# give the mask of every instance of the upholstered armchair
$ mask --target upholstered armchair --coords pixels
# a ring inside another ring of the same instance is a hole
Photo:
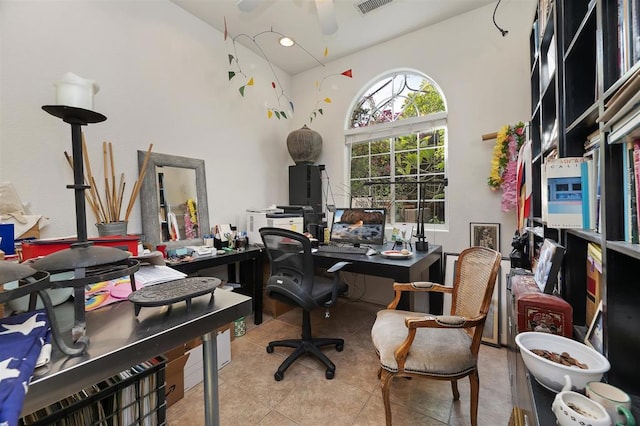
[[[372,329],[372,340],[381,362],[379,375],[385,409],[386,424],[391,426],[390,386],[395,377],[423,377],[451,382],[454,401],[459,399],[457,380],[469,376],[471,395],[470,411],[471,425],[477,425],[479,382],[477,359],[484,326],[501,260],[501,254],[485,247],[471,247],[461,253],[456,264],[453,288],[429,282],[394,283],[395,297],[386,309],[379,311]],[[422,291],[452,294],[452,305],[450,315],[431,315],[423,313],[395,310],[403,291]]]

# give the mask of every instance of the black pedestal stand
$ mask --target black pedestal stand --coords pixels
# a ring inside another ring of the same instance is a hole
[[[33,268],[51,273],[74,270],[74,278],[64,281],[57,281],[51,286],[60,287],[72,287],[74,291],[74,325],[72,329],[72,338],[77,343],[74,347],[58,348],[68,355],[78,355],[85,352],[90,340],[85,336],[86,329],[85,306],[85,285],[129,275],[131,280],[133,291],[135,283],[133,273],[138,270],[139,261],[130,260],[128,252],[112,247],[94,247],[87,237],[85,191],[91,187],[85,184],[83,158],[82,135],[81,126],[107,120],[104,115],[90,110],[62,105],[48,105],[41,108],[45,111],[71,125],[72,133],[72,146],[74,181],[73,185],[66,185],[75,192],[75,204],[77,239],[70,248],[53,253],[40,259],[33,263]],[[47,305],[47,310],[52,326],[52,333],[59,333],[52,309]]]

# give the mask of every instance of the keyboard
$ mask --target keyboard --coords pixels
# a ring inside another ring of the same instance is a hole
[[[360,254],[365,255],[370,248],[364,247],[357,247],[345,245],[344,246],[340,245],[320,245],[318,248],[318,252],[328,253],[347,254]]]

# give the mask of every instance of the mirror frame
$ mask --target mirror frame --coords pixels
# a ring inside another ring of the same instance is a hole
[[[142,228],[144,236],[144,242],[151,244],[155,250],[156,245],[165,244],[168,249],[190,246],[203,246],[203,240],[202,235],[210,231],[205,169],[204,160],[151,152],[148,160],[140,190],[140,199]],[[198,226],[200,238],[175,241],[162,241],[159,214],[159,203],[158,190],[156,186],[156,166],[163,166],[192,169],[195,171],[196,181]],[[138,150],[138,169],[142,170],[147,152]]]

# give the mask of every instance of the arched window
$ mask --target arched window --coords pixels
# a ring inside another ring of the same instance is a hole
[[[400,71],[385,76],[367,88],[357,100],[351,112],[345,137],[350,150],[350,194],[352,207],[387,207],[389,222],[394,223],[417,223],[418,203],[422,203],[425,223],[445,225],[446,221],[446,167],[447,115],[445,98],[436,83],[426,76],[414,71]]]

